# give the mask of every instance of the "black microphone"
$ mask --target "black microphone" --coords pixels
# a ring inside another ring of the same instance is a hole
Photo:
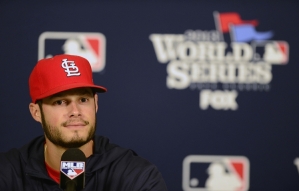
[[[60,188],[64,190],[65,191],[78,191],[82,190],[85,186],[85,167],[86,157],[84,153],[79,149],[75,148],[71,148],[71,149],[66,150],[63,154],[61,158],[60,171]]]

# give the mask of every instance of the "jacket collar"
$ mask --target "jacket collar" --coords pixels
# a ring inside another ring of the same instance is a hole
[[[109,164],[115,160],[129,150],[125,149],[118,146],[110,143],[108,138],[101,136],[94,136],[94,151],[92,155],[87,158],[86,165],[86,175],[87,175]],[[26,173],[33,176],[46,179],[52,179],[48,175],[45,165],[44,152],[44,146],[45,140],[44,136],[39,136],[34,139],[29,143],[20,149],[22,159],[27,162],[25,169]]]

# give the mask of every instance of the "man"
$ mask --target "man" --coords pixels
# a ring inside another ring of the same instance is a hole
[[[6,153],[0,154],[0,190],[7,191],[45,191],[62,190],[59,185],[60,181],[60,164],[63,153],[70,148],[78,148],[83,152],[86,157],[85,180],[85,188],[82,190],[95,191],[163,191],[167,190],[165,183],[160,173],[155,166],[146,160],[138,156],[131,150],[122,148],[109,142],[107,138],[95,135],[96,125],[96,113],[98,109],[98,93],[106,92],[106,88],[100,86],[94,85],[92,78],[92,73],[90,65],[88,61],[82,57],[71,55],[58,55],[52,58],[40,60],[34,68],[29,79],[29,83],[30,95],[33,102],[29,104],[29,109],[33,119],[42,124],[44,135],[36,138],[20,149],[13,149]],[[74,170],[69,169],[71,173]]]

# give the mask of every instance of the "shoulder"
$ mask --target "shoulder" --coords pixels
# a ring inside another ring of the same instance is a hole
[[[137,155],[134,151],[128,149],[127,153],[120,157],[119,162],[119,168],[123,170],[122,172],[125,179],[123,180],[124,184],[131,188],[130,190],[142,190],[165,191],[168,189],[167,188],[161,173],[155,165],[146,159],[143,158]]]
[[[109,138],[102,136],[95,136],[94,139],[94,152],[98,154],[101,154],[106,152],[116,147],[117,147],[119,146],[110,142]]]
[[[8,187],[10,188],[12,185],[12,184],[14,177],[21,176],[20,171],[20,169],[22,169],[20,160],[21,156],[21,155],[18,149],[12,149],[7,152],[4,153],[0,153],[0,190],[4,190],[5,189],[9,190]]]
[[[151,168],[155,168],[153,164],[147,160],[141,157],[134,151],[133,150],[118,146],[118,145],[111,143],[107,137],[100,136],[96,136],[95,139],[95,154],[100,158],[105,158],[105,160],[100,162],[105,163],[107,163],[116,165],[121,168],[122,167],[126,169],[130,168],[134,169]]]
[[[10,165],[10,164],[17,163],[15,162],[20,160],[20,158],[21,154],[19,150],[15,148],[13,149],[12,149],[6,152],[0,153],[0,166],[6,167]]]
[[[6,152],[0,153],[0,190],[21,190],[24,185],[25,176],[25,170],[30,162],[31,157],[32,158],[38,158],[39,152],[39,147],[43,147],[38,145],[43,142],[42,141],[42,137],[40,137],[33,140],[29,143],[18,149],[15,148],[10,150]]]
[[[126,190],[134,191],[137,190],[145,190],[166,191],[167,189],[164,181],[162,176],[160,172],[155,165],[146,159],[142,157],[137,155],[133,150],[121,147],[110,142],[108,138],[100,136],[95,137],[95,151],[94,156],[89,159],[87,167],[87,172],[91,172],[101,170],[101,175],[111,180],[123,182],[121,185],[115,185],[110,188],[115,187],[114,191],[115,190],[125,190],[122,188],[127,188]]]
[[[0,166],[3,167],[2,169],[1,167],[1,171],[5,168],[10,168],[11,166],[16,167],[20,164],[26,161],[28,157],[33,155],[37,155],[37,152],[39,149],[35,147],[41,147],[37,145],[39,145],[42,139],[42,137],[38,137],[38,138],[32,140],[32,141],[20,148],[14,148],[6,152],[4,152],[0,153]]]
[[[122,153],[112,164],[115,168],[115,173],[119,175],[122,181],[127,187],[132,188],[129,190],[146,190],[165,191],[167,190],[166,185],[163,178],[161,173],[155,165],[146,159],[138,155],[132,150],[119,147],[112,152],[117,152]]]

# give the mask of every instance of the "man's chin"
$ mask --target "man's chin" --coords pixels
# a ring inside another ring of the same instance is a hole
[[[62,138],[55,143],[53,143],[64,148],[78,148],[84,145],[93,139],[92,138],[92,137],[83,136],[81,137],[77,135],[76,135],[72,137],[71,136],[69,137]]]
[[[90,141],[91,140],[86,141],[88,140],[85,141],[81,140],[73,141],[75,140],[67,142],[65,141],[58,143],[59,145],[60,146],[64,148],[78,148],[84,145]]]

